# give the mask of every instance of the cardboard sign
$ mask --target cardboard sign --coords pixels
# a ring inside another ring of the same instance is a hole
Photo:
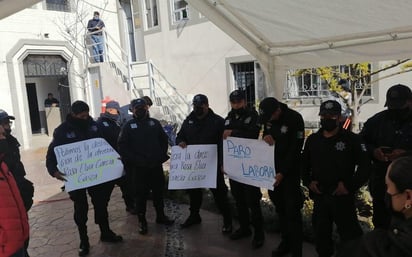
[[[96,185],[119,178],[123,175],[123,165],[119,158],[119,154],[109,145],[105,139],[101,138],[96,138],[58,146],[54,148],[54,150],[58,164],[58,169],[63,173],[64,173],[67,180],[65,183],[65,190],[68,192],[78,189],[85,188]]]
[[[217,172],[217,145],[189,145],[185,148],[181,148],[180,146],[173,146],[170,162],[169,185],[169,189],[178,189],[201,188],[216,188]]]
[[[248,139],[232,137],[229,137],[223,141],[223,148],[224,170],[228,175],[230,179],[246,184],[268,189],[273,190],[273,185],[275,181],[274,149],[274,146],[270,146],[262,140]]]

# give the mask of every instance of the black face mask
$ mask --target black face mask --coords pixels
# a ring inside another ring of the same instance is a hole
[[[409,112],[409,108],[407,107],[406,107],[402,109],[388,109],[389,116],[393,119],[397,120],[401,120],[405,118]]]
[[[246,109],[244,108],[240,108],[238,109],[232,109],[232,113],[234,113],[236,115],[241,115],[245,113]]]
[[[136,119],[140,120],[145,118],[147,114],[147,110],[145,109],[139,109],[135,110],[135,111],[134,115]]]
[[[104,113],[104,117],[105,117],[116,122],[119,120],[120,115],[116,114],[106,113]]]
[[[338,120],[336,119],[321,119],[320,123],[323,130],[328,131],[328,132],[332,131],[338,127]]]
[[[1,139],[0,142],[0,154],[4,154],[8,152],[8,143],[6,139]]]
[[[195,106],[193,110],[196,116],[202,116],[204,113],[204,111],[202,107],[200,106]]]
[[[73,117],[72,122],[74,125],[76,127],[84,130],[88,128],[89,124],[89,120],[87,118],[86,120],[84,119],[74,118]]]

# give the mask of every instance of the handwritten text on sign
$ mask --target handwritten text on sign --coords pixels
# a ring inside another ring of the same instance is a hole
[[[223,143],[224,169],[230,178],[236,181],[255,186],[273,190],[273,185],[275,181],[274,151],[274,147],[269,145],[262,140],[248,139],[232,137],[228,137]]]
[[[123,173],[123,165],[119,159],[118,153],[102,138],[96,138],[55,147],[54,150],[58,163],[58,167],[61,172],[65,174],[67,181],[65,184],[65,188],[67,192],[100,184],[121,177]]]
[[[201,188],[216,188],[217,166],[217,145],[189,145],[185,148],[181,148],[180,146],[173,146],[171,155],[170,164],[169,185],[169,189],[178,189]]]

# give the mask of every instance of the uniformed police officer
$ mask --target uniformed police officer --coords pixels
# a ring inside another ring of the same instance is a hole
[[[8,145],[8,151],[5,156],[4,160],[15,179],[25,207],[27,213],[29,211],[33,204],[34,187],[32,182],[25,178],[26,172],[23,164],[21,160],[20,149],[20,144],[16,138],[11,134],[12,130],[11,129],[12,120],[15,120],[15,117],[10,115],[4,110],[0,109],[0,125],[2,125],[5,131],[6,140]],[[29,257],[27,250],[29,242],[29,238],[25,243],[25,247],[26,257]]]
[[[230,233],[232,230],[232,219],[230,207],[227,196],[228,189],[225,183],[223,173],[221,172],[222,162],[222,136],[224,128],[224,119],[212,111],[209,107],[208,98],[202,94],[198,94],[193,99],[193,110],[185,120],[179,132],[177,133],[176,144],[183,148],[184,148],[188,145],[205,144],[216,144],[218,151],[218,166],[216,167],[217,175],[217,180],[216,189],[211,189],[216,204],[223,216],[224,222],[222,229],[222,233]],[[199,212],[202,202],[202,189],[191,189],[187,190],[190,198],[190,215],[181,226],[183,228],[189,227],[195,224],[201,223],[201,219]]]
[[[117,143],[120,132],[120,114],[119,116],[120,107],[119,103],[115,101],[110,101],[106,103],[105,112],[101,114],[97,121],[96,121],[103,138],[110,144],[112,148],[118,151],[118,147]],[[119,185],[121,190],[122,194],[126,207],[126,211],[130,212],[134,212],[134,200],[129,191],[126,182],[126,176],[124,176],[111,183],[115,183]]]
[[[360,134],[364,139],[373,162],[369,185],[370,192],[373,199],[373,223],[375,228],[389,228],[391,214],[385,206],[384,198],[386,190],[385,175],[388,167],[391,162],[407,151],[412,151],[412,116],[408,104],[411,100],[412,96],[411,89],[404,85],[399,84],[391,87],[387,92],[385,105],[389,109],[379,112],[367,120]]]
[[[103,242],[111,242],[115,243],[123,240],[121,236],[117,235],[111,230],[109,226],[107,206],[110,199],[110,196],[113,186],[111,182],[105,183],[69,192],[70,198],[74,203],[74,219],[79,231],[80,239],[79,256],[84,256],[88,254],[90,246],[87,233],[87,228],[86,224],[88,219],[88,202],[86,192],[90,195],[94,210],[95,223],[98,224],[101,232],[100,240]],[[57,167],[57,160],[54,151],[54,147],[62,145],[77,142],[102,136],[95,121],[89,115],[89,107],[84,101],[75,101],[71,107],[71,113],[67,116],[66,121],[56,128],[53,134],[53,139],[48,148],[46,159],[46,164],[49,174],[59,180],[65,181],[64,173],[60,172]]]
[[[252,242],[252,249],[260,248],[264,243],[263,218],[260,204],[260,200],[262,196],[260,188],[235,181],[230,179],[229,181],[232,194],[235,200],[239,219],[240,228],[235,231],[230,237],[233,240],[237,240],[251,235],[252,233],[250,229],[250,220],[254,228],[254,234]],[[232,108],[225,120],[225,129],[223,133],[223,140],[230,136],[244,138],[255,139],[259,138],[260,126],[258,119],[258,115],[255,110],[247,108],[246,101],[245,92],[241,90],[235,90],[229,95],[231,107]],[[249,215],[249,214],[251,214],[251,220]]]
[[[142,97],[133,101],[132,105],[133,115],[133,119],[127,122],[122,128],[118,142],[119,152],[124,163],[130,168],[133,175],[133,183],[136,189],[136,207],[139,220],[139,234],[147,234],[148,231],[146,217],[146,205],[149,195],[151,189],[152,191],[153,202],[156,212],[156,223],[161,224],[170,225],[175,222],[164,214],[164,208],[163,193],[165,181],[162,164],[170,157],[167,155],[168,145],[168,139],[159,121],[149,116],[148,110],[148,106]]]
[[[329,99],[321,104],[319,113],[320,117],[321,129],[307,138],[303,153],[303,179],[304,183],[310,190],[310,195],[314,201],[314,207],[312,220],[315,232],[316,244],[316,249],[320,257],[329,257],[333,255],[334,251],[334,247],[332,238],[333,222],[337,227],[337,231],[343,243],[356,238],[362,235],[362,230],[358,222],[355,205],[354,196],[357,190],[367,181],[369,173],[370,163],[365,145],[362,141],[361,137],[349,131],[342,129],[340,125],[341,111],[341,107],[339,103]]]
[[[274,97],[269,97],[262,100],[259,107],[261,122],[264,126],[263,140],[270,145],[275,145],[275,164],[276,176],[273,190],[268,191],[270,198],[276,207],[276,211],[279,217],[281,234],[282,240],[276,250],[272,251],[272,256],[283,256],[291,252],[293,257],[302,257],[302,218],[300,209],[303,207],[303,198],[300,186],[300,167],[301,154],[304,138],[304,122],[302,116],[297,112],[289,108],[286,104],[280,103]]]

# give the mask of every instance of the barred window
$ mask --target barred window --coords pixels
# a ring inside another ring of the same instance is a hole
[[[71,11],[70,0],[46,0],[46,9],[52,11],[70,12]]]

